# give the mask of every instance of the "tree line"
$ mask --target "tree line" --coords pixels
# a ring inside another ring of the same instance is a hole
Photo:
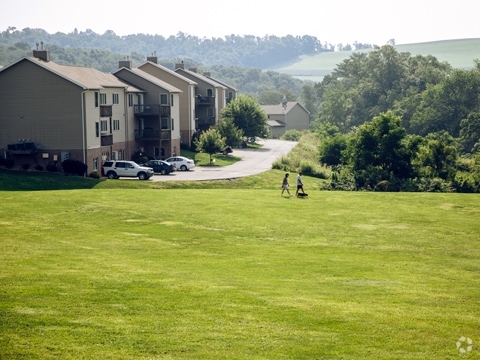
[[[18,43],[24,43],[33,48],[39,42],[62,48],[71,48],[105,50],[120,54],[150,54],[155,51],[163,58],[175,58],[179,56],[192,59],[208,65],[217,65],[251,67],[265,69],[282,62],[287,62],[295,59],[301,55],[314,54],[322,52],[332,51],[336,48],[342,50],[352,50],[352,45],[348,44],[336,46],[326,42],[322,43],[317,37],[308,35],[300,36],[289,35],[281,37],[270,35],[266,35],[262,37],[250,35],[240,36],[232,34],[217,38],[209,38],[190,35],[182,32],[166,37],[159,35],[141,34],[134,34],[123,36],[116,35],[114,31],[109,30],[102,34],[96,33],[89,29],[82,31],[75,29],[69,33],[58,32],[51,35],[42,29],[25,28],[20,31],[14,27],[9,27],[0,33],[0,43],[12,46]],[[353,48],[359,49],[372,47],[372,45],[355,42]]]
[[[392,46],[387,45],[367,53],[355,53],[338,65],[332,73],[313,86],[305,85],[302,95],[316,114],[310,128],[322,136],[323,141],[320,149],[319,161],[333,168],[332,187],[344,186],[361,189],[413,190],[430,189],[442,191],[480,192],[480,61],[474,60],[475,67],[470,70],[453,69],[448,63],[438,61],[435,57],[400,53]]]

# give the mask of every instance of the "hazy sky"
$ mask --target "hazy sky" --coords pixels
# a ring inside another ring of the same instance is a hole
[[[400,1],[382,0],[298,0],[294,1],[280,0],[240,0],[236,1],[216,0],[188,0],[178,1],[156,0],[131,1],[91,0],[0,0],[0,31],[5,31],[10,25],[20,30],[26,28],[41,28],[50,33],[61,32],[68,33],[77,28],[79,32],[90,29],[102,35],[106,30],[112,30],[118,35],[124,35],[141,33],[168,36],[181,32],[199,37],[222,37],[233,34],[263,36],[307,35],[316,36],[320,41],[334,44],[359,42],[382,45],[392,38],[399,44],[466,38],[480,38],[480,0],[434,0],[404,0]]]

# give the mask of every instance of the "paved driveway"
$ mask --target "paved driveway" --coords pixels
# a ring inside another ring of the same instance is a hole
[[[234,164],[227,166],[212,167],[208,166],[196,166],[193,170],[187,171],[177,171],[168,175],[155,175],[149,179],[155,181],[180,181],[203,180],[213,180],[230,179],[248,176],[258,174],[271,169],[273,162],[280,157],[288,153],[298,143],[296,142],[271,139],[263,141],[259,142],[264,145],[258,149],[234,149],[232,155],[243,159]]]

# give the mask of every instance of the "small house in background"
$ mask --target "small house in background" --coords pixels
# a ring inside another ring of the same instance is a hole
[[[261,108],[267,113],[268,119],[268,125],[273,138],[280,138],[286,131],[295,129],[300,131],[309,129],[310,125],[310,112],[306,109],[298,102],[291,102],[284,99],[279,105],[262,105]]]

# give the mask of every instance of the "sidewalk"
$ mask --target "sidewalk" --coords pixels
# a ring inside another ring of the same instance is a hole
[[[241,158],[242,160],[232,165],[219,167],[211,166],[196,166],[193,170],[187,171],[176,171],[168,175],[155,175],[149,179],[155,181],[185,181],[208,180],[217,180],[238,178],[258,174],[271,169],[274,161],[284,155],[290,152],[292,148],[296,146],[297,142],[286,141],[274,139],[269,139],[264,141],[260,139],[261,148],[257,149],[234,149],[232,155]]]

